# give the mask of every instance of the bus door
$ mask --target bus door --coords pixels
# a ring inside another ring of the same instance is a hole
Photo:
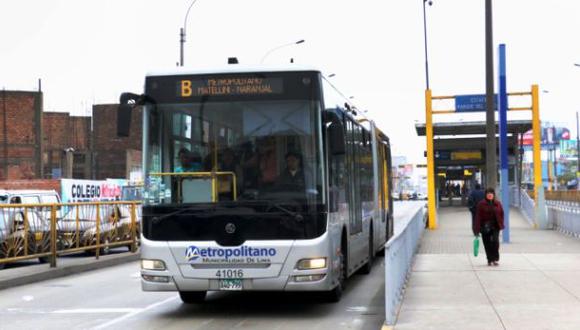
[[[359,148],[358,144],[362,137],[362,128],[347,118],[346,123],[347,130],[346,134],[347,148],[346,148],[348,167],[348,183],[349,225],[349,232],[350,236],[349,241],[349,267],[357,265],[356,261],[360,261],[361,255],[365,250],[365,244],[366,240],[362,237],[362,212],[360,194],[360,171]]]

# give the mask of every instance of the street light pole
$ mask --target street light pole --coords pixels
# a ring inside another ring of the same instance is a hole
[[[301,44],[305,42],[306,41],[302,39],[297,41],[281,45],[274,48],[268,51],[262,58],[260,62],[261,65],[267,57],[272,53],[277,50],[288,46]]]
[[[497,183],[497,167],[496,144],[495,119],[495,105],[493,69],[493,46],[492,23],[492,0],[485,0],[485,31],[486,65],[486,133],[487,137],[486,142],[486,188],[495,188]]]
[[[183,26],[180,30],[180,66],[184,66],[184,46],[186,34],[186,28],[188,16],[190,11],[192,7],[197,1],[198,0],[194,0],[189,7],[186,13]]]
[[[430,0],[423,0],[423,10],[424,30],[424,44],[425,60],[425,64],[426,84],[426,89],[429,89],[429,78],[428,59],[427,38],[426,17],[426,3],[428,3],[430,7],[432,5],[432,1]]]

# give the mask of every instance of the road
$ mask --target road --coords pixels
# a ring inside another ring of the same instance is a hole
[[[140,288],[139,264],[136,262],[4,290],[0,294],[0,330],[21,329],[312,329],[379,329],[384,321],[384,258],[378,257],[370,275],[355,275],[349,279],[342,300],[338,303],[327,303],[315,294],[293,293],[233,293],[215,292],[209,293],[206,303],[198,305],[184,305],[174,292],[142,292]],[[396,203],[396,223],[403,223],[416,207],[413,202]]]

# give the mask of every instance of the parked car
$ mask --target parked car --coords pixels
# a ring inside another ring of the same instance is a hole
[[[51,204],[60,203],[60,199],[58,193],[53,190],[0,190],[0,205],[10,205],[14,207],[0,208],[0,259],[15,257],[26,255],[45,253],[50,251],[50,229],[51,207],[33,207],[17,206],[20,205]],[[48,262],[48,256],[39,257],[39,262]],[[60,206],[56,211],[57,222],[60,215]],[[0,263],[0,269],[4,267],[6,263]]]
[[[400,200],[400,193],[398,192],[392,192],[392,196],[393,200]]]
[[[109,253],[112,243],[131,240],[132,236],[132,232],[131,209],[130,205],[118,204],[103,204],[99,206],[99,218],[98,235],[97,234],[97,209],[96,205],[88,205],[72,206],[68,207],[66,213],[58,224],[58,247],[59,251],[76,248],[96,246],[98,236],[103,247],[100,250],[100,254],[105,254]],[[137,239],[139,236],[139,216],[135,220]],[[95,253],[96,249],[87,251],[90,253]],[[127,248],[131,249],[131,244],[127,244]],[[136,209],[136,215],[140,213]]]

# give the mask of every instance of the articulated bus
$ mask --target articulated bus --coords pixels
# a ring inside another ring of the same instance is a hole
[[[296,66],[281,68],[258,68],[230,65],[218,70],[188,71],[178,67],[173,71],[148,73],[145,80],[145,93],[141,95],[126,93],[122,95],[118,115],[118,135],[128,135],[132,108],[141,104],[143,120],[143,168],[145,181],[141,239],[141,281],[143,291],[178,291],[184,304],[204,301],[207,291],[233,290],[264,291],[317,291],[330,300],[339,301],[347,278],[357,271],[364,274],[370,272],[374,255],[380,252],[393,232],[393,204],[390,196],[391,178],[391,160],[389,139],[373,122],[365,118],[333,87],[319,70]]]

